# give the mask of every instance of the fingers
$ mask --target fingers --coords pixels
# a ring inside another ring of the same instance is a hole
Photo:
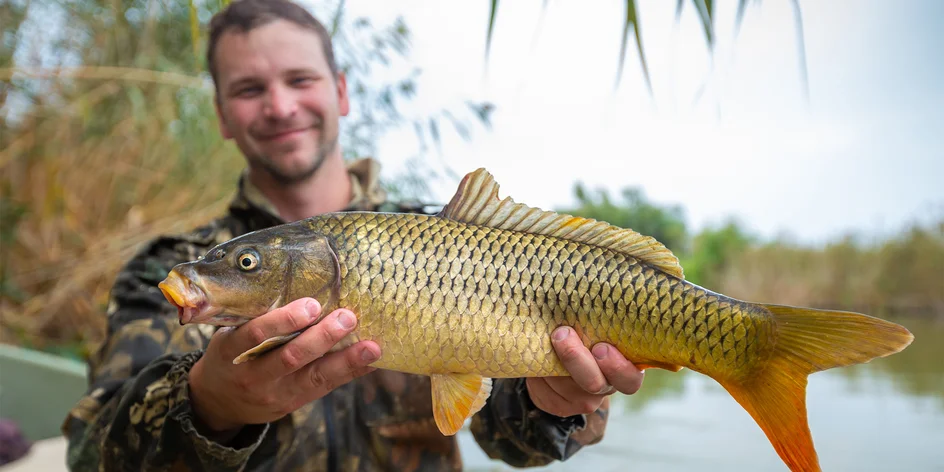
[[[235,330],[227,343],[225,355],[231,359],[273,337],[290,334],[303,329],[315,322],[321,314],[321,306],[319,302],[311,298],[301,298],[281,307],[273,310],[246,323]]]
[[[332,390],[376,369],[368,365],[380,358],[381,352],[379,347],[374,341],[362,341],[342,350],[331,353],[292,374],[292,381],[293,387],[296,391],[305,392],[299,396],[304,403],[323,396]]]
[[[587,392],[570,377],[548,377],[544,379],[551,388],[570,404],[571,414],[584,413],[589,413],[595,410],[602,401],[604,394],[592,394]]]
[[[575,382],[588,393],[595,394],[605,393],[610,386],[607,380],[590,351],[571,328],[564,326],[556,329],[552,334],[552,344],[563,365],[570,374]]]
[[[549,385],[546,378],[526,378],[526,385],[531,399],[535,406],[548,413],[561,417],[571,416],[570,409],[570,402],[564,398]]]
[[[623,356],[617,349],[610,345],[604,343],[600,343],[593,346],[591,351],[600,369],[608,381],[614,388],[622,393],[630,395],[636,393],[640,388],[644,379],[644,372],[640,370]]]
[[[267,377],[276,378],[293,373],[324,356],[340,341],[353,330],[357,323],[357,319],[351,311],[344,309],[340,309],[331,313],[316,324],[308,329],[291,341],[272,353],[261,358],[258,368],[261,372],[265,372]]]

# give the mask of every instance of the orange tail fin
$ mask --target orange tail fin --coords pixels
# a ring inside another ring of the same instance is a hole
[[[807,378],[809,374],[831,368],[863,363],[899,352],[912,342],[913,336],[908,330],[897,324],[857,313],[819,310],[773,305],[761,305],[771,312],[777,324],[776,346],[768,363],[741,383],[726,381],[720,382],[757,423],[764,432],[779,455],[792,471],[812,472],[821,471],[807,421],[806,398]]]

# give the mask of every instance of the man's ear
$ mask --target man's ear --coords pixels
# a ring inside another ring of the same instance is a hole
[[[349,100],[347,91],[346,78],[345,74],[339,71],[337,75],[337,84],[339,107],[340,116],[347,116],[349,112]]]
[[[221,99],[218,93],[214,95],[214,108],[216,112],[218,125],[219,125],[221,136],[226,140],[231,139],[232,135],[229,131],[223,116],[221,109]]]

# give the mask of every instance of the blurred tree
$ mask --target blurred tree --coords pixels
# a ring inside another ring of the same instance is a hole
[[[721,280],[726,271],[736,263],[738,257],[751,247],[756,242],[736,220],[731,219],[717,227],[706,227],[693,238],[691,256],[686,262],[685,267],[686,279],[694,283],[716,290],[721,290]]]
[[[574,193],[578,205],[574,208],[559,209],[560,212],[607,222],[623,228],[630,228],[639,233],[653,237],[674,252],[685,253],[687,235],[683,209],[678,206],[660,206],[650,202],[639,188],[627,188],[622,191],[622,201],[614,204],[607,191],[599,190],[591,195],[580,182],[574,185]]]
[[[938,312],[944,314],[944,217],[935,223],[925,226],[915,224],[900,235],[887,243],[880,249],[878,274],[875,289],[881,302],[889,311],[905,313]]]
[[[176,126],[175,130],[191,134],[180,138],[189,142],[215,140],[212,120],[207,119],[208,78],[203,61],[208,20],[229,0],[174,2],[154,2],[150,0],[62,0],[41,5],[28,2],[4,6],[4,21],[30,16],[29,27],[4,27],[4,43],[13,45],[0,59],[0,67],[8,68],[3,75],[22,96],[22,101],[34,104],[43,96],[66,103],[86,94],[106,81],[117,81],[124,90],[98,102],[88,130],[97,134],[109,130],[115,121],[128,115],[129,107],[140,116],[153,101],[153,81],[165,86],[172,76],[189,86],[175,98],[180,109],[204,108],[199,121]],[[315,3],[309,8],[325,23],[332,35],[339,66],[347,75],[353,108],[343,127],[341,140],[347,157],[377,155],[376,142],[384,133],[404,127],[414,130],[422,143],[431,142],[438,146],[445,128],[450,125],[461,138],[468,139],[471,123],[488,125],[493,105],[470,100],[417,116],[404,116],[401,105],[415,96],[420,69],[415,68],[391,80],[378,80],[375,72],[409,56],[411,32],[401,17],[387,25],[375,26],[368,17],[347,18],[344,0]],[[36,75],[71,82],[70,87],[54,90],[54,97],[48,97],[48,81],[38,81]],[[194,146],[193,153],[201,156],[208,151],[207,146]],[[30,45],[15,53],[21,60],[12,60],[19,41]],[[427,189],[420,187],[413,190],[421,193]],[[429,152],[425,145],[420,152]]]
[[[115,270],[145,241],[157,234],[178,231],[204,221],[223,210],[244,164],[235,147],[224,142],[217,131],[212,88],[204,62],[206,28],[211,16],[228,2],[224,0],[155,1],[151,0],[13,0],[0,3],[0,120],[0,237],[0,340],[38,344],[83,342],[97,338],[103,328],[100,317]],[[344,1],[325,1],[310,6],[333,34],[339,67],[346,72],[353,105],[340,138],[347,157],[377,155],[376,143],[385,133],[401,128],[415,131],[422,141],[437,144],[450,125],[465,139],[474,124],[489,125],[491,104],[471,101],[445,105],[442,109],[408,115],[403,104],[415,97],[420,70],[402,67],[410,53],[411,32],[402,19],[376,26],[367,18],[347,18]],[[401,198],[420,197],[427,191],[419,177],[408,181],[409,173],[385,184]],[[414,167],[414,171],[430,173],[428,167]]]

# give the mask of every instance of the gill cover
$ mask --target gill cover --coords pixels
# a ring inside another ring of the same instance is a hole
[[[341,277],[340,264],[336,253],[328,239],[323,234],[305,239],[295,239],[291,247],[285,249],[288,254],[282,294],[276,303],[280,306],[303,297],[311,297],[319,301],[322,307],[322,317],[334,309],[340,299]],[[242,353],[233,360],[233,364],[239,364],[256,358],[292,340],[307,328],[286,335],[276,336],[265,340],[258,345]]]
[[[317,234],[304,240],[297,240],[297,245],[289,250],[283,294],[283,304],[304,297],[312,297],[319,301],[326,313],[339,302],[341,283],[341,273],[339,259],[328,238],[321,234]]]

